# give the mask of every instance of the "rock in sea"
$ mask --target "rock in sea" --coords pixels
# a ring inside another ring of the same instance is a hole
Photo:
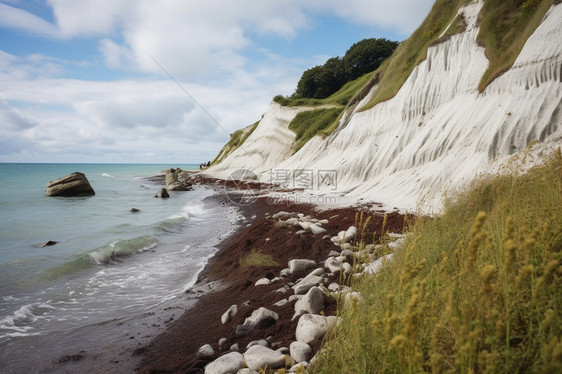
[[[96,195],[88,180],[84,174],[79,172],[78,171],[54,181],[47,182],[46,195],[49,196],[63,196],[67,197],[74,196],[85,196]]]
[[[166,189],[164,188],[161,189],[161,190],[156,193],[154,197],[157,198],[168,198],[170,197]]]

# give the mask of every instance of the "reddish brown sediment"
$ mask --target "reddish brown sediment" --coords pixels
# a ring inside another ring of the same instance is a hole
[[[288,261],[298,258],[315,260],[319,265],[325,261],[330,251],[339,249],[324,234],[314,235],[310,232],[296,234],[296,228],[276,224],[274,219],[265,217],[281,211],[302,213],[318,219],[328,219],[329,223],[322,226],[330,237],[356,223],[356,214],[368,208],[355,207],[316,211],[314,205],[302,204],[269,204],[264,196],[250,204],[240,206],[241,211],[246,218],[256,216],[252,224],[241,228],[221,244],[217,253],[208,263],[198,280],[199,284],[219,281],[222,286],[200,297],[195,305],[167,327],[166,331],[157,337],[147,346],[136,351],[143,356],[138,369],[138,373],[202,373],[205,365],[221,355],[228,352],[233,344],[238,343],[242,353],[249,342],[266,338],[277,347],[288,347],[295,339],[297,320],[291,321],[294,314],[294,302],[280,307],[273,306],[274,303],[289,296],[274,291],[302,277],[307,273],[297,273],[271,285],[253,286],[258,279],[266,277],[271,279],[278,276],[281,270],[287,267]],[[256,309],[263,306],[279,314],[279,320],[271,326],[263,326],[242,337],[236,336],[235,329]],[[253,250],[271,256],[280,266],[258,267],[242,267],[238,261]],[[363,217],[372,216],[366,231],[369,237],[366,241],[378,240],[385,213],[369,211]],[[403,232],[406,217],[397,212],[388,213],[384,231],[390,232]],[[205,344],[210,344],[216,352],[214,357],[203,359],[197,358],[197,350]],[[238,305],[238,312],[231,321],[223,325],[221,319],[222,314],[233,304]],[[335,314],[337,304],[335,300],[327,300],[324,312],[327,316]],[[220,348],[218,343],[221,338],[227,338],[226,342]],[[338,282],[340,277],[336,274],[330,280]],[[320,346],[320,341],[312,347],[315,352]],[[225,195],[218,195],[216,199],[226,199]],[[215,181],[205,180],[206,185]]]

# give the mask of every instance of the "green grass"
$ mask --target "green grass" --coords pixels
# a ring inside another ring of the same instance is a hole
[[[405,244],[376,276],[364,276],[352,286],[363,294],[364,302],[345,307],[341,312],[342,321],[329,337],[314,373],[348,373],[549,373],[562,372],[562,209],[562,155],[559,151],[542,165],[533,167],[528,173],[521,175],[514,170],[505,175],[475,182],[469,190],[447,201],[444,213],[435,219],[417,219]]]
[[[258,125],[260,121],[258,121],[253,124],[245,128],[238,130],[231,135],[230,140],[226,143],[212,162],[211,164],[214,165],[219,163],[235,150],[240,147],[253,132]]]
[[[478,42],[485,46],[487,57],[490,63],[480,82],[479,87],[481,93],[486,86],[512,66],[527,40],[540,24],[547,11],[555,1],[551,0],[486,0],[481,13],[482,19],[480,31],[478,37]]]
[[[314,136],[320,134],[326,134],[335,128],[334,124],[337,125],[337,121],[343,111],[343,107],[338,107],[334,108],[327,108],[305,111],[298,113],[289,125],[289,129],[295,132],[296,135],[293,147],[295,152],[296,152]]]
[[[276,267],[281,265],[270,255],[265,254],[261,253],[257,249],[253,248],[250,253],[239,260],[240,266],[245,267]]]
[[[376,73],[379,86],[375,94],[368,104],[364,108],[364,110],[371,108],[379,103],[390,99],[396,95],[415,67],[426,58],[427,49],[438,37],[455,17],[460,6],[468,1],[465,0],[437,0],[426,18],[420,27],[405,41],[399,45],[392,56],[383,63]]]

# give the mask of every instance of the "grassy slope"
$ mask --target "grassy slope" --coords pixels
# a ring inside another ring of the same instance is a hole
[[[395,253],[392,261],[376,276],[364,277],[354,285],[363,295],[365,302],[343,308],[343,320],[325,345],[325,352],[314,372],[392,373],[444,372],[477,373],[539,373],[562,372],[562,213],[562,156],[559,150],[544,166],[536,166],[524,175],[511,174],[477,182],[466,192],[449,201],[444,214],[436,219],[419,220],[413,227],[405,245]]]
[[[335,108],[326,108],[300,112],[296,116],[289,124],[289,129],[295,132],[296,136],[294,146],[294,151],[296,152],[314,136],[332,127],[336,127],[331,125],[337,122],[340,116],[343,111],[343,107],[337,107]]]
[[[483,16],[477,41],[486,47],[486,55],[490,62],[489,66],[483,76],[479,85],[480,93],[484,90],[486,86],[512,66],[528,38],[540,24],[548,10],[555,1],[551,0],[486,0],[483,7],[481,16]]]

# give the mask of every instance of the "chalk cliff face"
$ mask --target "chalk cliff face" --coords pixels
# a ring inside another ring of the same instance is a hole
[[[314,186],[303,193],[317,195],[330,194],[336,197],[338,204],[373,201],[382,203],[389,207],[433,213],[440,211],[444,194],[461,188],[479,174],[497,172],[506,160],[523,151],[531,144],[533,153],[546,152],[562,145],[562,4],[553,6],[535,32],[528,40],[511,69],[493,81],[481,94],[477,90],[478,84],[489,63],[482,48],[476,42],[478,31],[476,21],[483,2],[475,1],[459,10],[468,26],[464,32],[428,49],[427,59],[417,66],[395,97],[368,110],[360,111],[370,97],[368,95],[326,140],[315,137],[296,153],[292,154],[294,135],[287,126],[300,109],[282,107],[273,102],[255,131],[240,148],[207,172],[218,177],[226,177],[234,170],[244,167],[253,171],[264,181],[271,179],[271,170],[281,171],[293,178],[301,170],[310,171],[316,178],[320,171],[333,170],[337,171],[337,186]]]

